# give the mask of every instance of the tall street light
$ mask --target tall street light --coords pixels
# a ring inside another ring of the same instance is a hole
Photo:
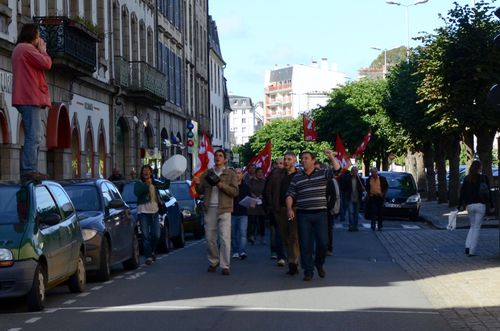
[[[383,72],[383,76],[384,80],[386,78],[387,70],[387,48],[382,49],[377,47],[371,47],[369,48],[376,50],[385,52],[384,53],[384,61]]]
[[[392,5],[402,6],[406,8],[406,13],[407,33],[407,52],[406,50],[407,63],[409,60],[410,38],[410,33],[409,14],[409,7],[411,6],[415,6],[421,4],[427,3],[429,1],[427,0],[418,0],[413,3],[407,4],[403,4],[400,2],[396,1],[386,0],[386,3]]]

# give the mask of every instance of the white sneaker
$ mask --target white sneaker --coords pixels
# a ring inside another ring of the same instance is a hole
[[[285,261],[284,259],[280,259],[277,261],[277,265],[281,267],[285,266]]]
[[[234,253],[232,256],[232,258],[240,258],[240,257],[239,253]]]

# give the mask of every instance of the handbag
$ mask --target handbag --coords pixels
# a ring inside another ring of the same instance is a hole
[[[216,186],[220,181],[220,177],[212,170],[208,170],[206,175],[205,178],[208,183],[212,186]]]

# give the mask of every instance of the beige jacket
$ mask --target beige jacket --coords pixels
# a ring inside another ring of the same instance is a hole
[[[220,176],[219,198],[218,196],[219,203],[218,206],[218,215],[225,213],[232,213],[233,209],[233,199],[238,196],[239,192],[239,188],[237,175],[235,171],[232,169],[225,168]],[[208,210],[209,203],[211,199],[212,190],[212,186],[205,180],[206,172],[201,175],[199,184],[195,186],[195,188],[198,194],[203,195],[204,193],[204,204],[205,210]]]

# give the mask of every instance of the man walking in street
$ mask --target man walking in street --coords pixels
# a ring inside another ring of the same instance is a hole
[[[234,170],[226,168],[227,156],[224,150],[220,149],[214,152],[215,166],[205,172],[199,177],[193,177],[195,188],[198,194],[204,194],[205,222],[205,232],[207,243],[209,266],[207,272],[215,272],[220,264],[223,275],[230,275],[231,231],[231,214],[233,210],[233,199],[238,196],[238,180],[237,175]]]
[[[368,196],[366,211],[365,216],[368,212],[368,217],[371,221],[371,228],[374,232],[376,228],[375,226],[377,222],[377,231],[381,231],[383,227],[383,223],[382,212],[385,198],[388,188],[388,183],[385,177],[379,176],[377,167],[373,167],[371,170],[371,175],[366,181],[366,189]]]
[[[314,164],[316,157],[312,152],[306,151],[301,154],[301,162],[304,169],[296,174],[292,179],[286,195],[287,214],[291,222],[297,222],[299,233],[301,266],[304,270],[304,281],[310,281],[313,277],[315,265],[320,277],[324,278],[326,273],[323,267],[326,255],[328,238],[327,233],[327,205],[326,190],[328,181],[333,179],[334,175],[341,167],[332,150],[326,149],[325,154],[329,159],[333,168],[325,169],[316,169]],[[293,209],[294,202],[296,206],[296,213]],[[314,246],[316,248],[313,255]]]
[[[277,168],[272,171],[268,178],[265,193],[265,199],[268,209],[272,210],[273,215],[278,225],[278,230],[286,251],[286,255],[288,262],[289,269],[287,274],[294,275],[298,273],[298,264],[300,251],[299,248],[298,229],[297,222],[289,222],[288,219],[286,204],[286,195],[290,182],[297,172],[296,165],[296,155],[292,152],[286,152],[284,158],[284,169]],[[277,245],[278,262],[284,257],[282,253],[284,247]]]
[[[360,178],[358,175],[358,169],[356,166],[352,166],[350,170],[344,173],[341,178],[341,188],[343,195],[346,200],[346,204],[348,213],[349,225],[348,231],[358,231],[358,221],[360,205],[362,200],[362,194],[365,190]]]
[[[247,256],[246,250],[247,238],[247,231],[248,221],[247,208],[241,205],[239,202],[250,195],[250,189],[243,179],[244,175],[242,168],[236,168],[235,170],[238,180],[238,189],[239,191],[238,196],[234,199],[232,216],[231,217],[231,246],[233,254],[232,257],[235,258],[245,259]]]

